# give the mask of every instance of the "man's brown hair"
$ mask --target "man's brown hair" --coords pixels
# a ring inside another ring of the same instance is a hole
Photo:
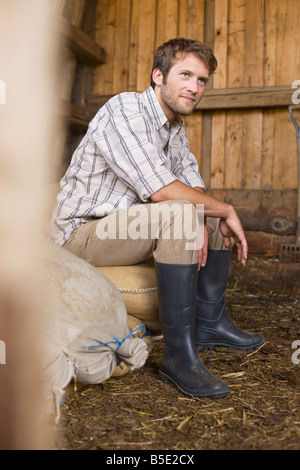
[[[152,74],[155,68],[159,68],[163,75],[163,81],[166,83],[167,76],[171,68],[180,54],[192,53],[201,60],[202,60],[208,69],[210,75],[213,74],[217,67],[217,61],[211,49],[201,41],[182,38],[175,38],[166,42],[157,48],[154,55],[153,65],[151,75],[151,85],[154,89],[155,84],[152,78]]]

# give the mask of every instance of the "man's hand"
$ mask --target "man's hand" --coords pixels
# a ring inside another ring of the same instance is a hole
[[[231,248],[231,243],[230,238],[232,237],[235,241],[237,249],[238,260],[245,266],[248,254],[248,246],[244,231],[240,221],[237,215],[234,210],[231,216],[225,219],[220,220],[219,228],[223,236],[224,240],[224,244],[226,248]]]
[[[224,238],[224,243],[226,248],[231,248],[230,237],[234,239],[237,246],[238,258],[241,263],[245,266],[248,253],[248,247],[243,228],[234,208],[229,204],[221,202],[206,194],[202,188],[192,188],[185,184],[177,180],[155,192],[151,197],[152,202],[160,202],[166,200],[175,200],[179,199],[186,200],[196,205],[199,204],[204,204],[204,215],[208,217],[213,217],[221,219],[220,226],[220,230]],[[207,252],[207,244],[198,255],[199,266],[206,262]]]

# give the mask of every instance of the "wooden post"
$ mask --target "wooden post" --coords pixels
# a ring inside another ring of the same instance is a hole
[[[47,447],[46,430],[41,419],[43,408],[39,370],[39,358],[43,353],[37,342],[37,331],[43,316],[42,304],[38,301],[40,272],[39,263],[41,255],[41,235],[45,222],[43,212],[42,182],[46,171],[46,164],[50,151],[50,140],[52,124],[51,113],[53,97],[51,77],[55,69],[54,64],[55,53],[52,48],[56,40],[50,22],[49,2],[36,0],[16,0],[12,2],[0,2],[0,49],[1,77],[6,83],[7,95],[6,104],[0,105],[0,164],[1,170],[0,197],[0,339],[5,345],[5,364],[1,359],[0,370],[0,450],[33,450]]]
[[[211,173],[211,160],[212,138],[212,121],[213,117],[212,112],[208,111],[208,112],[203,113],[202,122],[202,141],[201,164],[201,169],[200,173],[207,187],[210,187]],[[204,32],[204,43],[208,45],[213,51],[214,43],[214,0],[205,0],[205,9]],[[207,87],[212,89],[213,85],[213,77],[211,77]]]

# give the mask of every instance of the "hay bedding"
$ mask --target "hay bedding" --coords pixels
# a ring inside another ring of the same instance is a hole
[[[186,398],[178,393],[174,388],[158,381],[157,371],[163,348],[163,340],[158,341],[143,368],[120,377],[110,379],[99,385],[85,385],[75,393],[71,391],[67,394],[65,402],[61,407],[61,418],[58,425],[51,425],[54,435],[54,449],[69,450],[252,450],[300,450],[300,364],[293,364],[292,354],[298,352],[291,347],[293,342],[300,339],[300,317],[299,298],[276,293],[269,277],[270,261],[256,258],[249,260],[246,270],[233,261],[227,298],[228,309],[233,319],[244,329],[261,332],[267,341],[257,352],[240,352],[221,349],[200,353],[201,357],[215,374],[227,381],[231,391],[230,396],[217,400]]]

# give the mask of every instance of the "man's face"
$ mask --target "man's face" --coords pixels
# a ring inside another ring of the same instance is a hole
[[[205,91],[207,81],[209,80],[209,71],[205,64],[197,57],[191,53],[186,54],[181,54],[170,70],[164,84],[163,75],[159,69],[155,69],[153,73],[153,78],[156,84],[154,91],[166,116],[170,122],[179,114],[186,116],[191,114],[199,102]]]

